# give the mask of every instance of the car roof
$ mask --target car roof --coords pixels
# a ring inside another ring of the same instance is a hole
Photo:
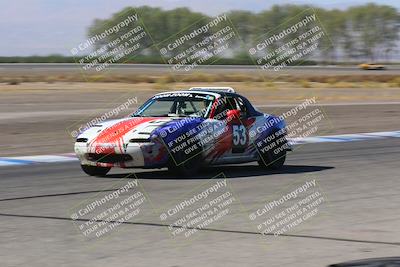
[[[193,93],[207,95],[212,95],[217,98],[225,96],[238,96],[243,98],[246,105],[248,109],[249,114],[252,116],[260,116],[264,114],[256,110],[250,102],[249,100],[248,100],[244,97],[236,93],[228,92],[215,91],[211,90],[207,91],[203,90],[199,91],[191,90],[178,90],[176,91],[170,91],[157,94],[154,97],[158,95],[168,94],[179,93]]]
[[[212,95],[216,97],[217,98],[223,96],[240,96],[239,94],[230,92],[226,92],[215,90],[203,90],[199,91],[195,90],[177,90],[175,91],[169,91],[156,94],[156,96],[159,95],[167,94],[180,93],[192,93],[208,95]]]

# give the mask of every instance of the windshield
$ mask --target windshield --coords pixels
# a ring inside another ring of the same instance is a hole
[[[187,94],[169,95],[158,95],[154,97],[148,101],[136,112],[131,116],[150,117],[203,117],[207,117],[212,105],[214,100],[214,96],[210,95],[204,95],[188,93]]]

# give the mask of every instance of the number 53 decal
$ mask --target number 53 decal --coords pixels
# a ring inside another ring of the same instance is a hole
[[[232,139],[234,148],[235,147],[242,147],[246,145],[247,143],[247,137],[248,139],[247,131],[246,127],[243,125],[232,125],[233,135]]]

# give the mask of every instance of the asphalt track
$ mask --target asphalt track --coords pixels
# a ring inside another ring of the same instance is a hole
[[[337,143],[309,144],[298,146],[288,157],[284,170],[271,172],[260,170],[255,164],[214,168],[192,179],[180,179],[169,175],[163,170],[133,170],[152,205],[144,206],[139,216],[123,224],[108,236],[88,241],[76,228],[70,216],[72,208],[84,200],[95,197],[100,191],[116,189],[116,184],[129,174],[128,180],[134,180],[134,175],[125,170],[113,171],[105,178],[86,177],[81,171],[77,163],[43,164],[28,166],[0,167],[0,252],[1,266],[224,266],[326,266],[333,263],[364,258],[391,256],[398,256],[400,249],[400,219],[399,172],[400,141],[397,137],[383,140]],[[208,227],[183,240],[171,237],[167,227],[168,223],[160,220],[160,211],[165,210],[171,201],[179,201],[186,194],[201,184],[222,179],[208,180],[222,172],[227,178],[227,182],[239,201],[232,204],[230,213],[217,224]],[[316,179],[328,202],[321,209],[321,214],[305,222],[295,230],[281,236],[261,236],[254,225],[249,219],[247,211],[263,206],[266,198],[277,195],[280,190],[309,179]]]

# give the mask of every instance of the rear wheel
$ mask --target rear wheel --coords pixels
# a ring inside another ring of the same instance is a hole
[[[87,174],[91,176],[100,176],[98,177],[104,176],[109,172],[111,168],[109,167],[102,167],[86,165],[81,165],[82,170]]]
[[[264,157],[258,161],[259,164],[262,168],[275,170],[280,169],[283,167],[286,157],[286,152],[285,150],[283,154],[278,157],[273,157],[269,155],[265,155],[261,156]]]
[[[280,169],[283,167],[286,157],[287,148],[288,144],[286,139],[285,137],[281,137],[279,138],[274,138],[269,142],[267,142],[267,145],[261,149],[260,154],[260,158],[258,161],[259,165],[263,168],[267,169],[271,169],[275,170]]]

